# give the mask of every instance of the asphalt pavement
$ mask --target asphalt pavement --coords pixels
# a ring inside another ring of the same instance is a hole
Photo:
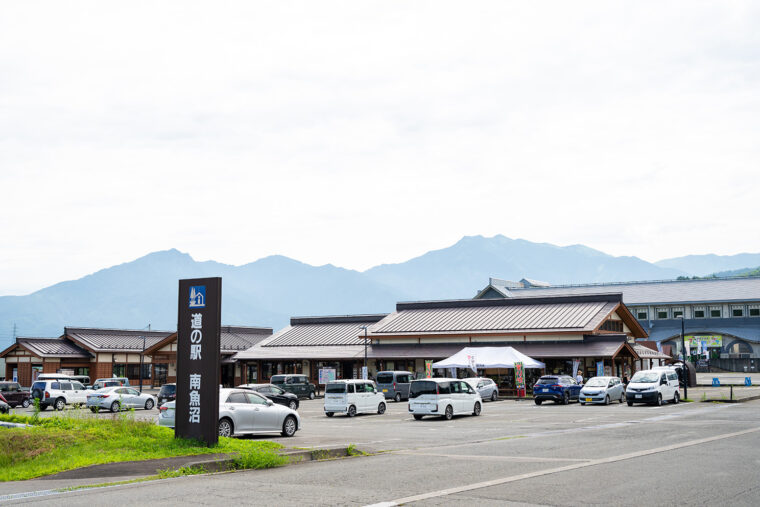
[[[189,477],[12,500],[16,503],[71,505],[139,505],[216,505],[233,503],[251,505],[360,505],[383,504],[453,505],[471,501],[483,505],[638,505],[711,504],[758,505],[760,482],[757,471],[760,463],[760,400],[737,404],[711,403],[668,404],[658,407],[618,404],[606,406],[552,405],[535,406],[531,401],[501,401],[485,404],[481,417],[461,416],[449,421],[429,417],[417,422],[407,413],[407,403],[390,403],[386,414],[326,418],[322,411],[322,400],[301,402],[304,427],[294,438],[266,437],[289,446],[317,448],[351,444],[378,454],[264,470]],[[17,490],[19,484],[0,484],[0,495]],[[42,490],[46,481],[35,481]]]

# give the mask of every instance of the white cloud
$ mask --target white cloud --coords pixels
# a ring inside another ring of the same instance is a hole
[[[760,236],[748,234],[748,225],[756,215],[760,71],[758,60],[760,11],[755,3],[567,3],[349,2],[133,2],[123,5],[46,2],[5,6],[0,23],[0,171],[1,205],[0,293],[22,293],[156,250],[175,247],[202,258],[237,264],[278,252],[315,264],[330,263],[361,269],[382,262],[398,261],[452,243],[465,234],[497,234],[562,244],[582,243],[618,255],[636,255],[651,260],[690,253],[760,251]]]

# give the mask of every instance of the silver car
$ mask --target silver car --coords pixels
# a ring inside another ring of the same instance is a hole
[[[483,400],[484,401],[488,400],[492,401],[496,401],[499,395],[498,386],[492,379],[484,377],[477,377],[473,378],[468,378],[462,379],[466,382],[478,392]]]
[[[220,389],[219,422],[219,436],[229,437],[235,435],[262,433],[279,433],[287,437],[293,436],[301,427],[301,420],[297,412],[287,407],[275,403],[254,391],[242,389]],[[173,428],[175,424],[176,402],[172,401],[164,404],[160,409],[158,425]]]
[[[588,403],[595,403],[608,404],[612,401],[617,401],[622,404],[625,400],[625,391],[624,386],[620,378],[616,377],[593,377],[587,381],[580,391],[579,397],[579,401],[582,406]]]
[[[156,400],[155,396],[140,392],[133,388],[121,386],[107,387],[87,394],[86,405],[93,413],[97,413],[101,409],[109,410],[112,412],[117,412],[123,409],[136,408],[143,408],[147,410],[153,409],[156,404]]]

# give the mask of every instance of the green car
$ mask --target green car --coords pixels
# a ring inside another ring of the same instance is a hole
[[[304,398],[315,399],[316,395],[316,387],[314,384],[310,383],[306,375],[292,374],[286,374],[282,375],[273,375],[270,380],[271,384],[274,384],[286,391],[294,394],[300,398]]]

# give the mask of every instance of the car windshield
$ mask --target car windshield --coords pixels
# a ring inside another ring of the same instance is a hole
[[[332,384],[327,384],[326,389],[326,393],[341,393],[341,394],[346,392],[346,384],[344,383],[334,383]]]
[[[410,392],[409,397],[414,398],[423,395],[430,395],[428,394],[436,395],[438,391],[437,388],[438,387],[436,382],[428,381],[413,381],[410,386]]]
[[[385,373],[386,374],[378,374],[377,379],[377,383],[380,384],[389,384],[393,383],[393,374],[389,374]]]
[[[608,383],[608,379],[596,378],[592,378],[584,385],[587,387],[606,387]]]
[[[176,385],[165,385],[161,387],[159,395],[166,395],[175,394],[176,390]]]
[[[634,383],[653,383],[658,382],[660,378],[660,374],[656,372],[638,372],[632,377],[631,382]]]
[[[559,379],[556,377],[543,377],[538,380],[537,384],[542,385],[550,385],[559,383]]]

